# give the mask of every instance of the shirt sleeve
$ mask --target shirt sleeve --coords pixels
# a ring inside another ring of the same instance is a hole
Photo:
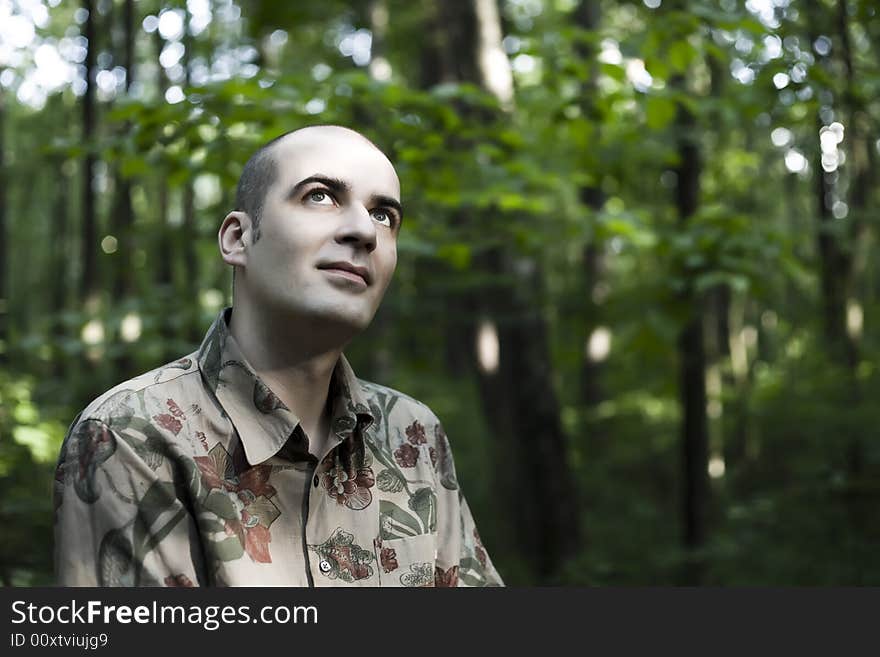
[[[191,552],[195,525],[192,515],[175,493],[174,464],[168,449],[155,428],[111,427],[100,419],[87,419],[74,422],[63,443],[56,472],[54,487],[55,568],[57,583],[62,586],[191,586],[200,581],[195,566],[198,561]]]
[[[435,585],[440,586],[504,586],[502,579],[492,562],[481,540],[471,512],[458,483],[450,445],[441,424],[435,424],[435,471],[438,483],[437,492],[438,549],[435,567]]]

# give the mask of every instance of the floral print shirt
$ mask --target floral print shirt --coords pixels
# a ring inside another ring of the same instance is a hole
[[[323,460],[312,456],[298,419],[249,367],[228,329],[229,308],[222,311],[196,352],[115,387],[90,404],[74,421],[63,443],[55,478],[55,557],[57,578],[60,585],[117,586],[271,585],[276,586],[471,586],[504,585],[483,545],[458,484],[449,442],[439,421],[428,407],[394,390],[357,379],[345,358],[340,357],[331,381],[331,441]]]

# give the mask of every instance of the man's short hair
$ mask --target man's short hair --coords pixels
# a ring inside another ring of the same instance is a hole
[[[262,145],[249,159],[244,166],[236,188],[235,210],[247,213],[251,217],[253,228],[253,243],[260,238],[260,222],[266,197],[269,189],[277,179],[278,172],[277,163],[272,152],[273,147],[276,143],[299,129],[285,132]],[[336,128],[352,132],[366,141],[382,153],[380,148],[368,138],[358,132],[343,126],[331,125],[313,127],[325,127]]]
[[[271,140],[260,147],[247,161],[238,182],[236,193],[235,210],[247,213],[251,217],[253,228],[253,242],[258,241],[260,234],[260,221],[266,196],[269,189],[275,181],[278,173],[277,164],[271,152],[271,148],[275,143],[295,131],[291,130]]]

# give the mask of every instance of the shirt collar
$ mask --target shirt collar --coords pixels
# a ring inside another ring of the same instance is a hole
[[[257,375],[246,361],[227,325],[233,308],[224,308],[208,331],[196,355],[203,380],[213,392],[237,431],[249,463],[256,466],[278,453],[301,421]],[[365,392],[344,355],[340,356],[332,375],[329,393],[331,401],[331,440],[335,434],[337,444],[354,433],[357,426],[368,427],[374,420]]]

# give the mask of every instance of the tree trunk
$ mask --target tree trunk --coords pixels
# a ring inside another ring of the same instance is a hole
[[[83,7],[88,13],[85,23],[85,36],[87,43],[84,65],[86,74],[86,85],[82,103],[82,133],[81,138],[85,151],[81,185],[82,202],[81,249],[82,272],[80,292],[83,301],[88,301],[95,296],[98,290],[96,253],[97,223],[93,185],[95,158],[94,154],[95,94],[95,62],[97,46],[95,31],[95,14],[93,0],[83,0]]]
[[[544,581],[550,581],[579,547],[579,523],[577,498],[567,458],[567,441],[561,426],[559,405],[554,389],[546,323],[535,300],[543,280],[540,266],[533,260],[528,263],[531,274],[516,274],[512,265],[515,256],[506,245],[475,254],[473,267],[499,283],[458,300],[459,309],[469,321],[458,337],[464,352],[473,354],[482,319],[497,332],[500,356],[497,371],[476,366],[477,358],[470,359],[470,366],[475,369],[490,429],[500,442],[495,448],[503,452],[507,467],[499,469],[500,489],[509,495],[507,509],[517,545]],[[500,20],[495,0],[460,0],[442,3],[438,22],[440,51],[429,56],[442,64],[439,79],[475,83],[495,96],[503,109],[512,103],[512,74],[497,68],[508,61],[501,50]],[[474,217],[475,210],[468,213],[472,222]]]
[[[585,285],[583,297],[585,306],[584,348],[581,372],[581,387],[583,401],[588,409],[595,409],[604,398],[601,380],[604,366],[601,360],[590,354],[589,345],[594,333],[601,324],[601,279],[604,268],[604,247],[594,232],[591,241],[584,247],[582,255],[582,267]],[[600,126],[603,121],[593,100],[597,92],[597,54],[595,46],[581,43],[580,54],[589,68],[589,76],[581,86],[581,114],[596,126]],[[601,7],[598,0],[582,0],[575,11],[574,17],[577,26],[594,33],[598,28],[601,18]],[[603,207],[605,199],[600,180],[590,185],[583,185],[579,191],[580,200],[595,216]],[[592,442],[603,442],[597,434],[600,430],[598,426],[593,426],[591,433]]]
[[[118,244],[118,249],[115,258],[116,262],[113,292],[114,300],[118,302],[134,293],[134,282],[132,269],[133,241],[132,231],[134,220],[134,213],[131,192],[131,181],[124,177],[117,166],[115,181],[116,192],[114,201],[113,222]],[[125,0],[123,8],[123,30],[122,63],[126,73],[124,90],[127,96],[135,76],[134,59],[135,36],[134,27],[134,13],[133,0]],[[131,123],[127,121],[122,126],[123,137],[127,136],[131,129]]]
[[[186,303],[192,310],[187,319],[185,337],[193,346],[197,346],[205,329],[201,326],[200,307],[198,302],[199,284],[199,267],[197,251],[198,237],[198,228],[195,207],[194,180],[189,177],[184,183],[182,201],[183,218],[182,253],[185,284],[185,295]],[[184,85],[187,90],[191,83],[191,72],[190,65],[194,43],[189,29],[190,13],[187,8],[185,16],[183,42],[185,49],[181,64],[184,70]]]
[[[824,332],[829,355],[832,359],[845,365],[855,357],[854,346],[848,336],[846,324],[848,284],[851,267],[851,262],[836,226],[832,211],[832,198],[836,191],[834,179],[824,171],[822,164],[822,151],[817,142],[814,159],[816,204],[818,220],[817,244],[820,261],[820,275],[822,299]],[[814,43],[818,35],[831,17],[823,14],[823,5],[815,0],[810,0],[806,5],[810,43]],[[828,54],[816,53],[817,64],[827,67],[829,62]],[[822,118],[816,114],[816,137],[824,126]]]
[[[132,200],[131,181],[122,174],[121,163],[116,163],[114,172],[115,188],[112,215],[110,221],[117,240],[117,252],[111,255],[114,263],[112,295],[114,304],[119,305],[134,294],[134,279],[132,267],[134,210]],[[120,59],[126,75],[124,88],[127,96],[135,76],[134,59],[135,41],[133,0],[125,0],[123,7],[122,18],[123,23],[122,36],[121,55]],[[134,374],[134,362],[129,349],[123,349],[115,360],[115,375],[119,378],[128,378]],[[124,121],[119,132],[124,140],[131,130],[131,122]],[[117,331],[115,337],[117,341],[121,339],[121,332]]]
[[[56,380],[64,380],[67,358],[59,346],[65,336],[66,330],[60,318],[67,306],[67,283],[69,272],[68,264],[69,260],[67,248],[70,231],[68,227],[70,199],[70,180],[64,172],[64,157],[59,155],[54,157],[53,170],[58,171],[58,183],[53,191],[55,195],[52,214],[52,231],[53,239],[50,284],[51,309],[54,314],[51,328],[53,353],[51,373]]]
[[[849,118],[847,132],[850,178],[848,205],[852,245],[848,259],[848,279],[845,283],[847,320],[846,327],[847,362],[853,402],[862,402],[862,392],[856,372],[859,360],[861,326],[850,325],[848,316],[850,304],[860,307],[858,286],[866,265],[870,245],[868,223],[865,219],[868,209],[870,192],[873,182],[873,167],[872,146],[868,133],[871,122],[866,115],[861,101],[849,35],[849,21],[847,13],[847,2],[840,1],[838,5],[838,30],[841,46],[840,51],[844,66],[846,82],[844,104]],[[864,465],[864,449],[860,433],[854,430],[849,437],[847,449],[848,470],[852,476],[861,476]]]
[[[157,283],[160,296],[166,304],[174,303],[174,271],[175,249],[174,230],[169,221],[170,192],[166,175],[164,170],[160,170],[157,175],[158,197],[157,213],[158,235],[158,247],[155,254],[158,264],[156,269]],[[161,319],[160,332],[163,338],[163,361],[169,360],[175,356],[174,344],[176,333],[171,322],[175,318],[174,313],[165,313]],[[159,60],[165,42],[157,29],[155,35],[155,51],[157,66],[157,76],[156,80],[159,102],[164,102],[164,95],[168,87],[166,74]]]
[[[690,314],[679,336],[678,345],[680,368],[679,379],[680,401],[683,410],[681,432],[683,472],[683,540],[687,555],[683,576],[686,584],[697,585],[702,579],[702,562],[695,554],[705,543],[708,496],[708,425],[706,413],[706,363],[703,328],[704,302],[700,294],[688,286],[683,299]],[[700,188],[701,163],[694,116],[682,103],[678,105],[676,122],[678,149],[680,163],[677,173],[676,202],[680,228],[686,229],[690,218],[698,209]],[[670,81],[671,87],[684,87],[684,79],[678,78]]]
[[[7,367],[9,360],[10,340],[9,315],[8,248],[9,240],[7,224],[7,177],[5,157],[5,135],[6,115],[5,111],[6,91],[0,89],[0,366]]]

